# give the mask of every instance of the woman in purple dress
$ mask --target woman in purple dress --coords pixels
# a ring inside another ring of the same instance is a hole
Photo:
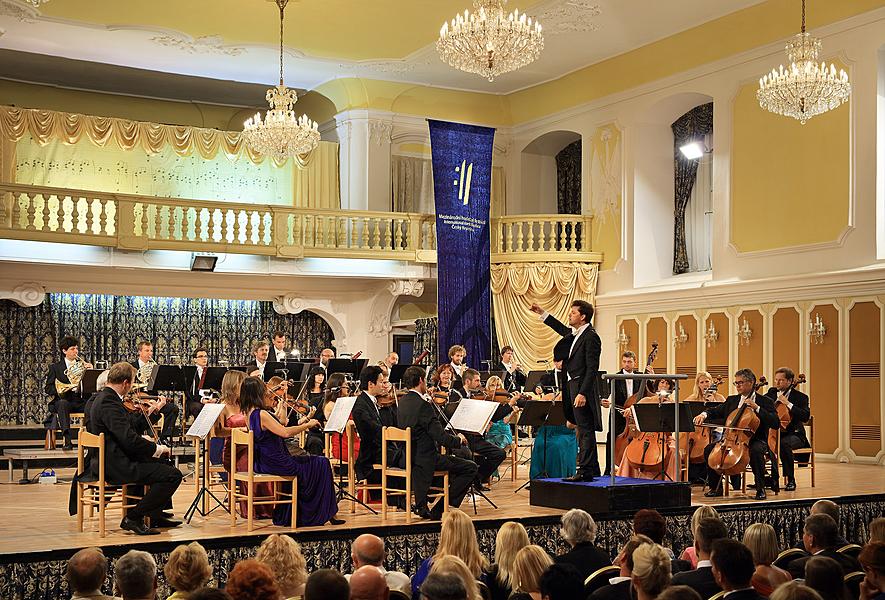
[[[328,522],[334,525],[341,524],[345,521],[334,518],[338,510],[330,462],[326,457],[309,455],[296,457],[289,454],[284,440],[318,425],[318,420],[312,419],[300,425],[285,426],[269,411],[264,409],[265,384],[259,377],[247,377],[242,384],[239,398],[240,408],[246,416],[247,429],[253,432],[255,455],[254,469],[257,473],[292,476],[298,476],[298,503],[297,526],[319,526]],[[273,524],[286,526],[291,522],[291,504],[284,504],[274,507]]]

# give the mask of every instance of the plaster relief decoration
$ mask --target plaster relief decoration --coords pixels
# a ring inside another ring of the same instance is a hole
[[[37,283],[31,282],[27,282],[19,285],[12,290],[4,290],[0,291],[0,299],[8,299],[23,307],[31,307],[36,306],[42,303],[46,296],[45,288]]]
[[[164,34],[151,37],[151,41],[160,45],[178,49],[190,54],[212,54],[228,56],[238,56],[245,52],[245,48],[229,45],[225,45],[221,36],[214,35],[208,36],[202,36],[195,38],[181,34]]]
[[[5,16],[14,18],[21,22],[26,22],[30,23],[34,22],[40,13],[33,5],[20,2],[13,0],[0,0],[0,16]]]
[[[391,122],[375,120],[370,120],[368,124],[369,128],[370,139],[377,145],[381,145],[384,143],[391,143],[391,138],[393,129],[393,125]]]
[[[277,314],[285,315],[288,314],[297,314],[306,309],[306,302],[301,298],[292,294],[287,294],[287,295],[274,298],[273,303],[273,307]]]
[[[613,268],[621,256],[621,217],[622,195],[622,155],[621,132],[615,124],[611,123],[597,128],[584,147],[589,153],[590,175],[589,203],[593,221],[593,231],[594,249],[598,248],[605,255],[601,267],[604,271]]]
[[[382,290],[376,297],[373,306],[368,331],[378,337],[388,336],[392,329],[391,322],[391,314],[398,298],[404,296],[421,297],[424,292],[424,282],[419,280],[411,279],[409,280],[393,280],[388,285],[386,291]]]
[[[590,0],[557,0],[537,14],[539,21],[543,22],[545,32],[554,34],[565,33],[573,33],[595,31],[599,29],[599,24],[593,20],[601,14],[601,7]]]
[[[315,313],[324,319],[331,328],[335,338],[333,342],[339,352],[344,352],[346,348],[347,317],[343,310],[341,305],[326,298],[319,299],[305,298],[293,293],[274,297],[272,304],[275,312],[282,315],[291,314],[298,314],[305,310]]]

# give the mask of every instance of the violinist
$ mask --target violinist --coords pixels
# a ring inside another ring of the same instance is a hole
[[[478,467],[474,486],[481,491],[489,491],[488,484],[492,475],[506,458],[506,452],[488,441],[481,435],[470,432],[460,432],[466,437],[467,444]],[[470,397],[488,398],[482,388],[480,373],[473,369],[468,368],[464,370],[463,379],[465,393]],[[502,404],[492,417],[492,421],[500,420],[512,412],[511,407],[507,404]]]
[[[328,378],[321,410],[316,413],[316,417],[323,425],[329,419],[339,398],[351,396],[351,384],[344,373],[332,373]],[[333,431],[329,437],[329,448],[331,457],[338,460],[340,455],[342,461],[350,461],[349,445],[343,442],[342,434]],[[308,431],[308,445],[313,447],[312,438],[316,437],[323,445],[325,450],[325,435],[319,427]],[[358,434],[353,440],[354,457],[359,454],[360,442]],[[385,414],[382,408],[382,421]]]
[[[504,371],[503,388],[509,391],[522,391],[526,382],[526,376],[522,369],[521,365],[515,361],[513,348],[507,344],[501,350],[501,360],[495,370]]]
[[[769,429],[779,426],[774,405],[771,399],[755,392],[756,376],[750,369],[740,369],[734,375],[734,384],[738,393],[727,397],[723,403],[698,415],[694,420],[695,425],[703,425],[707,419],[714,421],[726,421],[726,427],[730,426],[726,420],[744,406],[756,413],[759,423],[756,431],[751,434],[749,441],[749,461],[758,486],[755,498],[761,500],[767,499],[763,483],[765,476],[765,458],[769,451],[767,440]],[[710,497],[722,496],[721,474],[708,467],[707,483],[710,489],[704,495]],[[704,453],[706,461],[718,442],[707,445]],[[733,487],[740,486],[740,478],[736,475],[731,477]],[[776,494],[780,490],[776,478],[772,487]],[[726,435],[730,432],[726,428]]]
[[[359,482],[368,479],[370,483],[380,482],[380,472],[372,467],[382,462],[382,429],[384,425],[381,414],[381,409],[376,400],[385,390],[387,379],[378,365],[371,365],[364,368],[360,375],[360,387],[362,391],[355,402],[352,413],[352,418],[360,438],[360,451],[354,466],[356,478]],[[401,449],[390,443],[388,450],[388,461],[398,467],[405,467]]]
[[[725,401],[725,397],[718,392],[718,383],[714,383],[713,377],[707,371],[701,371],[696,374],[693,393],[681,401],[684,402],[711,403],[721,403]],[[712,441],[717,441],[721,438],[722,430],[699,427],[690,437],[690,448],[699,448],[702,443],[704,448]],[[703,484],[706,478],[707,469],[705,462],[694,462],[699,459],[691,458],[688,470],[688,478],[691,483]],[[694,451],[690,450],[690,454],[695,455]]]
[[[311,407],[315,408],[317,416],[322,414],[322,406],[325,395],[325,387],[326,373],[319,365],[312,366],[306,378],[306,382],[302,393],[300,399],[305,402]]]
[[[105,477],[108,485],[137,484],[148,486],[142,497],[134,507],[129,508],[121,523],[121,528],[140,535],[151,535],[159,532],[144,525],[144,517],[150,516],[152,528],[165,528],[178,526],[180,522],[168,518],[169,514],[163,512],[163,508],[171,503],[171,499],[182,480],[182,473],[170,463],[156,459],[172,454],[169,447],[151,441],[140,435],[132,428],[128,412],[123,403],[123,398],[130,392],[135,376],[135,370],[129,363],[121,362],[113,365],[109,370],[106,387],[98,393],[92,404],[87,428],[89,432],[95,435],[105,434]],[[94,476],[98,475],[98,460],[89,460],[88,471]],[[141,495],[137,490],[133,490],[133,495]]]
[[[160,403],[156,406],[156,411],[153,410],[151,419],[155,422],[159,420],[159,414],[163,414],[163,427],[160,433],[160,437],[165,440],[169,440],[174,434],[180,412],[178,405],[174,402],[168,402],[163,398]],[[136,370],[136,373],[140,373],[143,368],[152,363],[156,364],[153,358],[153,346],[151,342],[147,341],[140,341],[137,345],[137,349],[138,355],[136,360],[130,363]],[[154,390],[144,390],[150,393],[154,393]]]
[[[453,389],[456,389],[463,394],[464,390],[463,379],[464,372],[467,368],[465,361],[467,353],[463,345],[452,345],[448,351],[449,363],[453,370],[454,376],[452,384]]]
[[[517,395],[511,395],[507,403],[502,403],[508,408],[500,407],[496,412],[484,437],[486,441],[502,449],[512,446],[513,436],[511,424],[515,424],[519,413]],[[486,383],[485,392],[486,398],[496,401],[496,394],[500,397],[501,392],[505,390],[503,381],[497,376],[490,376]],[[503,418],[496,419],[499,415]]]
[[[786,407],[789,414],[789,423],[780,432],[780,458],[787,482],[784,490],[791,491],[796,490],[794,457],[793,450],[797,448],[811,447],[805,432],[804,424],[810,419],[810,401],[807,395],[795,388],[795,374],[789,367],[781,367],[775,372],[773,386],[767,391],[766,396],[773,400],[777,408],[778,403]]]
[[[432,377],[433,389],[433,395],[437,404],[442,404],[447,417],[451,418],[460,401],[464,398],[459,391],[452,388],[454,377],[454,371],[451,365],[447,363],[437,367]],[[444,402],[441,396],[446,396]]]
[[[670,433],[663,432],[643,433],[637,430],[635,412],[632,405],[624,411],[625,422],[633,434],[617,472],[617,476],[647,479],[655,479],[661,476],[661,460],[664,464],[666,476],[674,481],[678,478],[674,436]],[[655,403],[672,403],[673,381],[662,378],[655,381],[655,395],[646,396],[636,401],[640,404]]]

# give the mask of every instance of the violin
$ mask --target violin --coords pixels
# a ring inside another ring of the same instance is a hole
[[[615,442],[614,456],[616,464],[620,464],[625,454],[626,450],[632,439],[632,434],[629,427],[625,427],[623,431],[616,437]],[[635,391],[624,403],[622,409],[627,409],[641,399],[654,393],[651,388],[652,380],[648,380]],[[650,372],[651,366],[656,358],[659,345],[657,341],[654,341],[650,352],[647,357],[645,372]],[[620,407],[613,406],[612,411]]]
[[[755,411],[749,408],[746,403],[731,412],[726,421],[725,430],[721,440],[715,444],[708,458],[708,466],[714,471],[721,475],[737,475],[744,471],[750,460],[749,443],[760,425],[760,420]],[[759,379],[755,387],[756,391],[768,384],[764,376]]]
[[[792,421],[792,417],[786,403],[778,399],[775,403],[777,413],[780,423],[780,430],[784,432]],[[794,389],[799,385],[807,383],[806,374],[799,374],[789,388],[788,391]]]
[[[393,388],[388,382],[386,385],[386,389],[384,393],[376,397],[376,402],[379,407],[388,407],[396,405],[396,404],[401,397],[407,393],[405,390],[398,390]]]
[[[158,400],[164,397],[151,395],[135,390],[130,390],[123,399],[123,405],[126,410],[132,413],[140,412],[143,415],[148,425],[148,431],[151,432],[154,442],[159,445],[159,437],[150,420],[148,411],[151,407],[151,400]]]

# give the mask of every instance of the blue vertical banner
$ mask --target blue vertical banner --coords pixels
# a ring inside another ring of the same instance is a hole
[[[494,135],[495,129],[441,121],[429,120],[436,215],[438,297],[438,317],[439,365],[448,362],[448,349],[453,345],[462,344],[467,352],[466,364],[482,370],[491,353],[490,290],[490,239],[489,228],[491,173]]]

